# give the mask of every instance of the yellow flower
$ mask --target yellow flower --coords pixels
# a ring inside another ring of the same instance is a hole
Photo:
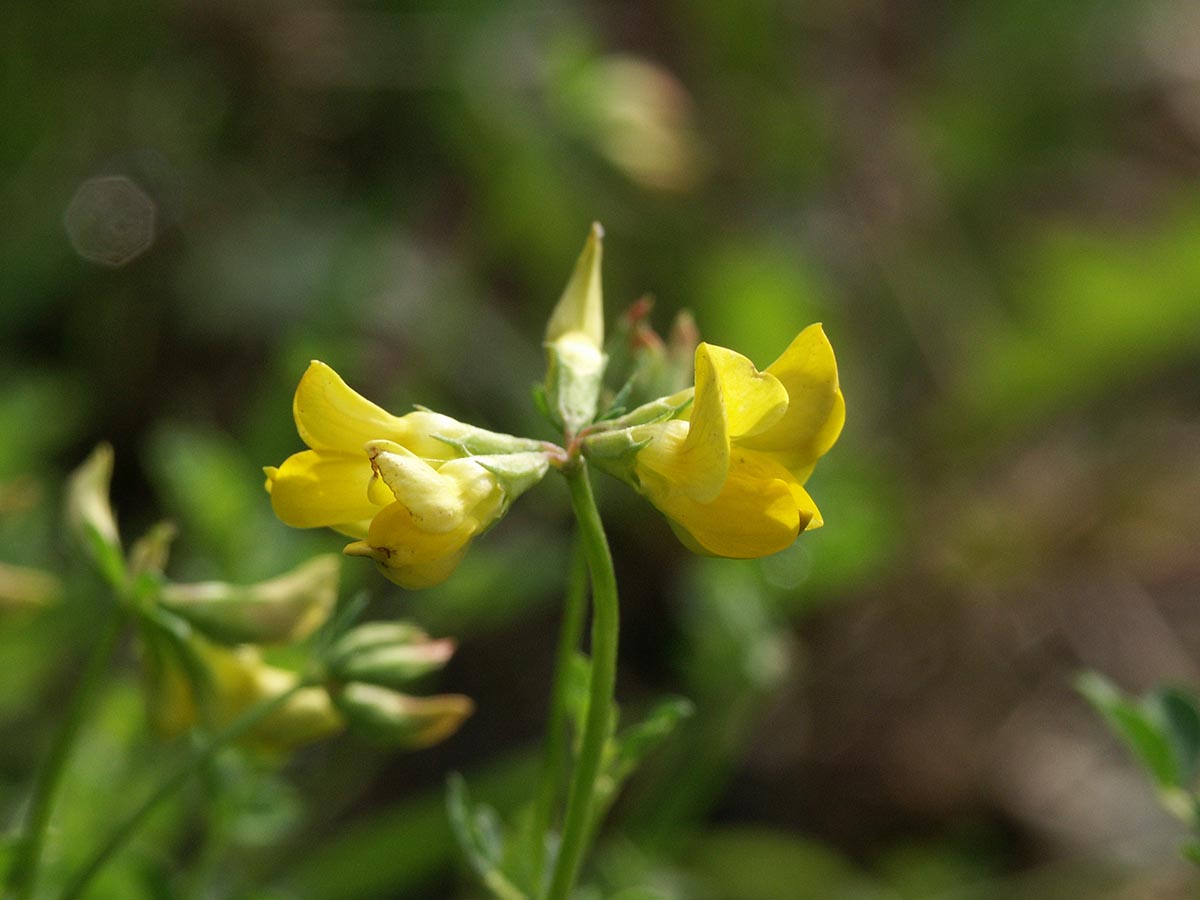
[[[470,540],[496,521],[516,496],[541,478],[547,467],[544,444],[486,431],[423,408],[397,418],[355,392],[328,365],[314,360],[302,378],[295,395],[293,410],[298,432],[310,449],[292,455],[281,466],[265,468],[272,505],[280,520],[295,527],[329,527],[358,540],[346,547],[346,554],[372,557],[386,576],[407,589],[433,586],[448,577],[461,559]]]
[[[694,400],[686,409],[687,391],[668,399],[666,404],[686,410],[672,419],[632,425],[626,429],[628,445],[636,450],[631,466],[616,468],[666,516],[683,542],[697,552],[733,558],[757,558],[787,548],[801,531],[821,526],[821,514],[803,486],[817,461],[835,442],[845,419],[834,354],[819,324],[803,330],[779,358],[760,373],[750,360],[731,350],[703,343],[696,349]],[[598,464],[613,471],[613,463],[598,459]]]

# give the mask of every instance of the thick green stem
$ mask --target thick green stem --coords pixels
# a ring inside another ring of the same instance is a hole
[[[137,831],[144,821],[158,806],[186,783],[201,767],[205,765],[223,748],[282,707],[297,693],[309,685],[303,680],[290,689],[252,708],[224,729],[203,742],[186,757],[134,811],[130,813],[103,844],[98,848],[70,881],[60,896],[60,900],[77,900],[84,895],[92,880]]]
[[[574,655],[579,649],[585,620],[588,583],[587,561],[581,542],[577,540],[573,548],[564,603],[563,616],[556,654],[555,671],[547,728],[543,749],[543,772],[536,805],[534,834],[546,835],[554,823],[553,814],[566,782],[568,770],[567,749],[568,739],[567,706],[569,675]],[[535,869],[541,880],[544,863],[545,841],[539,840],[535,848]]]
[[[573,888],[588,842],[595,788],[609,731],[615,684],[619,626],[619,613],[616,580],[610,551],[593,495],[585,461],[580,459],[577,464],[564,470],[592,582],[593,610],[591,646],[592,663],[587,712],[579,754],[570,786],[561,843],[547,900],[567,900]]]
[[[66,718],[41,768],[31,799],[24,833],[9,875],[6,897],[12,900],[26,900],[33,896],[44,843],[55,798],[65,770],[65,766],[97,689],[117,645],[125,620],[125,614],[115,604],[108,613],[99,638],[94,645],[70,703]]]

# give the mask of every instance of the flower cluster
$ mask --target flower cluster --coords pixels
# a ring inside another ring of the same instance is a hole
[[[493,525],[520,494],[538,482],[551,466],[565,468],[584,458],[634,487],[662,512],[686,546],[700,554],[753,559],[787,548],[800,532],[822,525],[821,515],[804,486],[818,459],[836,442],[845,417],[833,350],[819,324],[804,329],[764,371],[733,350],[702,342],[694,350],[694,387],[650,401],[629,412],[612,408],[600,416],[606,366],[601,279],[602,231],[597,224],[591,232],[546,330],[547,376],[539,395],[544,413],[564,437],[560,445],[485,431],[422,408],[397,418],[352,390],[328,365],[314,361],[299,383],[293,407],[297,429],[308,448],[265,472],[273,506],[281,521],[297,527],[330,527],[356,539],[344,552],[373,559],[387,577],[406,588],[428,587],[446,579],[458,565],[472,540]],[[638,345],[657,347],[642,327]]]

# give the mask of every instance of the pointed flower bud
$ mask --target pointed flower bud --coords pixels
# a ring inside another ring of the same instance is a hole
[[[110,488],[114,462],[112,446],[100,443],[85,462],[69,476],[66,492],[66,508],[68,524],[109,581],[115,585],[124,582],[124,564],[119,533],[110,502]]]
[[[456,650],[454,641],[447,639],[433,640],[423,630],[409,623],[397,622],[372,622],[355,627],[336,642],[329,652],[327,667],[332,679],[343,682],[356,681],[397,688],[443,667]]]
[[[594,222],[590,234],[569,281],[548,322],[545,339],[548,365],[545,387],[547,405],[556,422],[573,435],[595,418],[607,358],[603,352],[604,334],[601,271],[603,228]]]
[[[159,600],[163,606],[187,620],[206,636],[226,644],[251,643],[267,644],[296,642],[310,635],[328,619],[335,606],[338,588],[340,561],[335,554],[325,554],[312,559],[290,572],[269,580],[246,586],[217,582],[185,584],[167,583],[162,590]]]
[[[439,695],[428,697],[415,697],[375,685],[354,682],[346,685],[334,694],[335,703],[353,727],[372,739],[412,749],[429,747],[451,736],[474,710],[474,703],[465,695]]]
[[[169,557],[171,544],[178,534],[175,524],[169,521],[160,521],[153,526],[134,543],[129,552],[129,569],[135,574],[139,575],[145,573],[160,575],[165,570]]]

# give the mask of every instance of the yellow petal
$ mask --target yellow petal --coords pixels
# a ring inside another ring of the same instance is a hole
[[[839,386],[836,360],[831,346],[820,325],[816,324],[803,330],[767,371],[776,376],[786,389],[788,396],[787,412],[773,426],[758,434],[745,438],[742,442],[745,447],[777,453],[779,461],[794,471],[810,466],[834,444],[844,424],[845,406]]]
[[[823,518],[815,502],[799,480],[789,484],[802,520],[808,515],[808,521],[803,530],[808,531],[822,527],[824,523]]]
[[[684,493],[652,479],[643,479],[643,488],[651,501],[694,541],[694,545],[713,555],[734,558],[757,558],[777,552],[789,546],[810,520],[813,511],[803,506],[794,490],[798,485],[787,470],[766,455],[736,448],[732,455],[728,476],[722,490],[711,503],[699,503]]]
[[[418,528],[431,532],[446,532],[455,529],[462,523],[466,510],[458,481],[443,476],[431,465],[403,447],[387,441],[374,441],[367,444],[367,453],[381,480],[408,510]]]
[[[329,526],[333,530],[345,536],[353,538],[357,540],[364,540],[367,536],[369,531],[370,519],[365,519],[357,522],[347,523],[341,523]]]
[[[310,450],[294,454],[281,465],[271,479],[271,502],[277,516],[286,524],[296,527],[339,527],[373,517],[381,507],[371,500],[370,487],[373,471],[365,454],[352,454]]]
[[[431,586],[446,579],[461,560],[471,539],[480,530],[475,518],[467,517],[453,530],[437,533],[427,531],[402,502],[396,502],[385,508],[375,516],[370,526],[365,549],[361,543],[349,545],[344,551],[351,555],[368,555],[376,560],[389,578],[404,587],[413,589]]]
[[[774,425],[785,414],[789,400],[787,391],[776,377],[768,372],[759,372],[748,358],[734,351],[716,345],[702,344],[697,347],[697,358],[702,353],[709,358],[712,373],[719,385],[729,438],[735,440],[756,434]],[[697,390],[699,393],[699,373],[701,368],[697,365]]]
[[[708,502],[719,493],[728,472],[730,444],[724,399],[711,345],[701,343],[695,352],[695,393],[684,440],[676,446],[672,446],[674,437],[681,433],[680,423],[667,422],[666,441],[655,440],[638,457],[648,454],[647,461],[698,502]],[[665,456],[668,449],[671,454],[670,460]]]
[[[773,375],[758,372],[746,357],[721,347],[701,342],[695,353],[695,398],[689,413],[690,426],[681,445],[673,444],[679,428],[665,430],[664,440],[656,438],[642,453],[647,455],[646,463],[682,488],[694,500],[701,503],[712,501],[722,489],[728,470],[731,438],[755,433],[779,419],[787,405],[787,392]]]
[[[369,440],[383,439],[402,442],[408,430],[404,422],[352,390],[333,369],[321,362],[313,360],[297,387],[293,403],[294,418],[301,438],[312,450],[329,449],[352,453],[358,453]]]

